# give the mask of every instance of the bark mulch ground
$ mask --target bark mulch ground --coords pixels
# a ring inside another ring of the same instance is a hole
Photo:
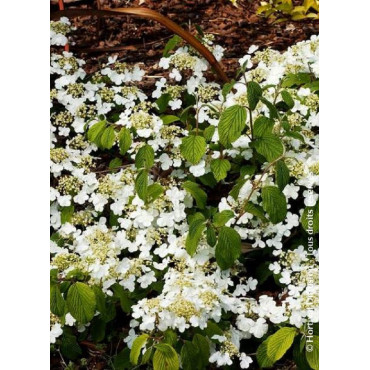
[[[317,20],[307,20],[296,22],[290,21],[273,25],[268,19],[255,15],[260,1],[252,0],[238,0],[238,7],[233,6],[229,0],[115,0],[100,0],[102,6],[114,7],[146,7],[160,12],[193,33],[197,33],[195,28],[196,24],[206,33],[211,33],[215,35],[215,41],[226,49],[223,62],[226,73],[232,78],[238,65],[238,59],[245,54],[250,46],[254,44],[264,48],[269,47],[279,50],[285,50],[289,46],[299,41],[308,39],[311,35],[319,33],[319,25]],[[73,35],[75,45],[71,45],[71,51],[87,61],[87,69],[91,72],[98,70],[102,63],[106,62],[108,55],[118,54],[120,58],[130,62],[144,62],[148,73],[154,73],[166,42],[173,34],[157,22],[128,17],[105,17],[99,22],[96,17],[84,17],[74,18],[73,22],[78,28]],[[65,4],[66,9],[75,8],[96,8],[96,2],[83,0]],[[51,5],[51,11],[58,10],[57,5]]]

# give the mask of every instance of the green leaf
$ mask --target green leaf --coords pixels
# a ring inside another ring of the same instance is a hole
[[[99,122],[90,127],[87,133],[88,140],[91,142],[93,142],[98,146],[100,146],[100,139],[104,130],[106,126],[106,121],[99,121]]]
[[[274,126],[274,121],[264,116],[260,116],[254,121],[253,126],[254,135],[259,137],[264,135],[265,134],[271,134]]]
[[[200,239],[205,228],[205,221],[204,217],[200,219],[195,219],[189,226],[189,231],[185,242],[186,250],[191,256],[196,252],[198,245]]]
[[[66,306],[65,301],[60,291],[60,287],[56,284],[52,284],[50,287],[50,311],[54,314],[60,317],[64,316]]]
[[[291,109],[295,106],[294,100],[291,96],[288,91],[284,90],[282,92],[281,90],[281,95],[284,102],[286,103],[290,110]]]
[[[77,340],[75,336],[69,333],[64,333],[61,339],[60,350],[62,354],[62,355],[71,360],[76,360],[82,354],[82,350],[78,344]]]
[[[299,133],[294,131],[286,131],[285,134],[287,137],[291,137],[295,139],[300,140],[303,144],[305,141],[305,140],[303,136]]]
[[[241,189],[244,185],[246,183],[247,179],[241,178],[239,178],[236,183],[232,189],[229,194],[235,199],[233,200],[237,200]]]
[[[93,291],[89,286],[84,283],[80,282],[76,282],[69,288],[67,296],[67,302],[68,310],[76,320],[80,323],[84,324],[89,322],[94,316],[95,312],[96,302],[95,295]]]
[[[229,268],[233,266],[235,260],[240,256],[241,250],[241,239],[239,234],[233,229],[229,227],[223,226],[220,230],[217,244],[215,254],[216,260],[221,269],[224,270]]]
[[[199,360],[198,349],[192,342],[185,340],[183,345],[181,349],[181,358],[182,368],[185,370],[195,370],[199,368],[199,366],[196,366]]]
[[[242,131],[245,127],[246,119],[246,109],[239,105],[235,105],[228,108],[222,112],[219,123],[218,127],[218,131],[221,144],[226,147],[230,147],[231,143],[240,137]]]
[[[137,176],[135,180],[135,189],[138,195],[142,200],[146,201],[148,192],[148,171],[143,169],[139,171]]]
[[[199,334],[195,334],[192,341],[194,345],[195,345],[199,352],[200,368],[205,368],[209,362],[210,353],[210,349],[209,344],[206,338],[203,336]]]
[[[215,159],[211,161],[210,166],[216,180],[219,181],[227,177],[227,172],[231,169],[231,165],[229,161],[226,159]]]
[[[122,309],[125,313],[129,313],[131,309],[132,304],[133,304],[131,300],[130,300],[128,296],[128,292],[124,290],[124,289],[120,284],[116,283],[112,285],[111,288],[113,291],[115,297],[119,298],[121,307]]]
[[[215,214],[213,219],[213,223],[215,227],[220,227],[225,225],[228,221],[234,217],[234,212],[230,210],[225,210],[223,211]]]
[[[115,133],[113,126],[110,126],[106,128],[102,134],[100,141],[101,147],[107,149],[111,149],[115,141],[116,136]]]
[[[244,209],[246,213],[249,213],[259,218],[264,222],[268,222],[268,219],[266,218],[262,207],[251,202],[249,202],[245,205]]]
[[[201,189],[197,183],[189,181],[185,181],[187,182],[183,183],[183,187],[195,200],[198,208],[203,209],[204,209],[207,199],[207,194]]]
[[[256,136],[256,139],[253,144],[257,152],[262,155],[270,162],[271,162],[280,157],[284,153],[284,149],[283,145],[281,141],[278,137],[273,134],[266,133],[261,136]]]
[[[247,97],[249,108],[253,111],[256,107],[262,94],[262,90],[259,84],[253,81],[251,81],[247,83]]]
[[[148,203],[150,203],[157,199],[164,191],[164,189],[160,184],[156,183],[149,185],[148,187],[148,191],[147,195],[148,199]]]
[[[317,370],[319,369],[319,336],[314,335],[313,338],[313,343],[309,343],[309,338],[307,338],[306,343],[306,358],[308,363],[312,369]],[[308,352],[307,347],[312,344],[312,351]]]
[[[65,223],[70,221],[73,215],[74,211],[74,207],[75,206],[71,205],[66,207],[61,207],[61,224],[65,224]]]
[[[132,140],[130,130],[124,127],[120,130],[118,137],[119,139],[120,154],[123,155],[127,152],[130,147],[132,143]]]
[[[308,363],[306,359],[305,352],[301,352],[300,347],[301,346],[297,343],[296,343],[293,348],[293,359],[299,370],[311,370],[311,368]]]
[[[126,347],[116,356],[113,363],[114,367],[115,370],[125,370],[133,368],[130,362],[130,349],[127,347]]]
[[[149,145],[145,145],[139,149],[135,157],[135,164],[138,169],[144,168],[149,169],[153,166],[154,162],[154,152],[153,148]]]
[[[204,185],[209,187],[213,189],[217,184],[217,182],[214,177],[212,173],[210,172],[209,172],[204,175],[199,177],[200,182]]]
[[[94,293],[96,301],[96,308],[100,313],[102,318],[103,316],[105,320],[106,311],[106,307],[105,296],[100,287],[99,287],[95,285],[91,287]]]
[[[303,227],[305,231],[311,234],[315,234],[319,232],[319,201],[317,201],[314,207],[306,207],[302,215],[301,220],[302,227]]]
[[[130,354],[130,362],[135,365],[139,364],[138,363],[138,360],[142,349],[146,343],[149,336],[148,334],[142,334],[135,339],[132,345],[131,351]]]
[[[113,171],[117,171],[117,170],[121,165],[122,167],[122,160],[119,158],[115,158],[111,160],[109,164],[109,169],[111,169]]]
[[[298,73],[294,74],[288,74],[284,79],[282,83],[282,87],[285,88],[289,88],[293,86],[299,86],[303,84],[306,84],[311,82],[311,74],[307,73]]]
[[[205,328],[205,332],[207,336],[207,337],[211,339],[214,335],[223,335],[224,333],[224,332],[217,324],[212,321],[208,321],[207,323],[207,327]]]
[[[177,342],[177,335],[175,331],[171,329],[167,329],[164,333],[164,342],[172,346],[173,345]]]
[[[180,118],[176,116],[172,115],[163,115],[165,116],[161,116],[162,123],[166,125],[174,122],[180,121]]]
[[[179,361],[178,356],[176,352],[173,347],[168,344],[161,343],[156,345],[156,351],[153,357],[153,370],[179,370]]]
[[[183,138],[181,143],[180,148],[181,153],[186,160],[193,164],[197,164],[205,153],[207,145],[204,137],[192,135]]]
[[[206,233],[207,243],[212,247],[214,247],[216,245],[217,241],[217,239],[214,227],[210,226],[208,227],[207,228]]]
[[[231,80],[230,82],[224,84],[224,86],[222,88],[222,94],[224,98],[225,100],[226,98],[226,97],[230,92],[233,88],[233,87],[235,84],[235,80]]]
[[[289,170],[284,161],[283,160],[279,160],[275,165],[276,177],[276,182],[280,190],[283,191],[285,187],[289,182],[290,177]]]
[[[158,107],[158,112],[161,113],[162,113],[167,109],[169,101],[171,100],[171,95],[169,94],[163,94],[155,102]]]
[[[90,333],[93,341],[97,343],[98,342],[102,341],[104,339],[105,335],[106,324],[104,320],[98,317],[94,317],[94,318],[91,323],[90,329]]]
[[[290,327],[285,327],[280,329],[275,333],[267,338],[258,348],[256,353],[258,362],[261,368],[272,367],[274,363],[283,357],[283,356],[291,346],[297,333],[296,328]]]
[[[262,102],[267,106],[269,110],[270,116],[269,118],[273,119],[277,119],[279,116],[277,108],[270,102],[266,99],[262,97],[260,99],[261,103]]]
[[[170,51],[171,51],[180,43],[182,39],[177,35],[175,35],[167,42],[163,51],[163,55],[164,57],[168,57]]]
[[[262,201],[263,209],[268,213],[270,221],[275,224],[281,222],[285,219],[287,211],[287,204],[285,195],[281,192],[279,188],[272,186],[265,186],[262,190]]]
[[[207,140],[205,141],[210,141],[212,138],[215,132],[216,128],[217,127],[210,125],[212,126],[209,126],[205,129],[203,133],[204,137]]]

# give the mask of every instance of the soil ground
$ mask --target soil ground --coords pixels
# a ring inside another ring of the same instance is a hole
[[[317,20],[305,20],[297,22],[290,21],[273,25],[268,19],[255,15],[260,2],[256,0],[238,0],[238,7],[233,6],[229,0],[104,0],[100,0],[101,5],[112,8],[119,7],[144,7],[156,10],[196,34],[195,24],[199,26],[206,33],[214,34],[216,42],[225,48],[223,64],[227,74],[232,78],[238,66],[238,59],[245,54],[250,46],[254,44],[263,48],[270,47],[279,50],[285,50],[289,46],[299,41],[308,39],[311,35],[319,33],[319,25]],[[92,72],[98,69],[101,64],[106,62],[108,55],[118,54],[120,58],[130,62],[143,62],[147,67],[149,73],[155,73],[165,44],[173,34],[157,22],[128,17],[106,17],[99,23],[96,17],[86,17],[74,18],[72,23],[79,28],[73,34],[74,43],[70,50],[87,61],[87,69]],[[66,9],[75,8],[96,8],[96,1],[83,0],[65,4]],[[58,10],[57,5],[51,5],[51,11]]]

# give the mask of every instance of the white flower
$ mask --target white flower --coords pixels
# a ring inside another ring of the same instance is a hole
[[[252,358],[248,356],[244,353],[241,353],[240,356],[240,367],[243,369],[247,369],[252,362],[253,364],[253,362]]]
[[[159,161],[161,162],[161,167],[163,170],[167,170],[171,167],[173,163],[172,159],[167,155],[169,154],[164,153],[159,157]]]
[[[205,162],[206,161],[202,160],[198,163],[200,164],[190,166],[189,170],[195,177],[199,177],[205,174]]]
[[[57,338],[64,333],[61,327],[61,324],[57,323],[53,325],[50,331],[50,343],[55,343]]]
[[[65,317],[65,324],[69,326],[73,326],[75,324],[76,320],[70,313],[67,313]]]
[[[250,329],[250,333],[254,335],[257,338],[262,338],[266,333],[268,329],[268,324],[267,324],[265,319],[261,318],[259,318]]]
[[[282,277],[279,280],[280,283],[287,285],[291,283],[291,281],[290,272],[286,270],[281,273]]]

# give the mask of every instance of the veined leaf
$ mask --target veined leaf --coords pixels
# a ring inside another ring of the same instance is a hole
[[[306,350],[306,357],[307,361],[311,368],[315,370],[319,370],[319,336],[314,335],[313,337],[312,350],[310,352]],[[308,339],[306,341],[306,346],[307,348]]]
[[[197,364],[199,360],[199,352],[197,347],[191,342],[186,340],[183,345],[181,351],[181,358],[182,368],[185,370],[190,370],[199,369],[199,365],[198,367]]]
[[[294,100],[291,96],[288,91],[284,90],[282,92],[281,90],[281,95],[284,102],[286,103],[290,110],[291,109],[295,106]]]
[[[249,213],[259,218],[264,222],[268,222],[267,218],[266,218],[262,207],[251,202],[249,202],[245,205],[244,209],[246,213]]]
[[[198,349],[199,353],[200,366],[202,369],[206,367],[209,362],[210,352],[210,347],[208,342],[206,338],[203,336],[199,334],[195,334],[192,341],[196,347]]]
[[[155,183],[148,186],[148,202],[152,202],[158,198],[164,192],[164,188],[159,184],[157,183]]]
[[[247,83],[247,97],[249,108],[253,111],[256,107],[262,94],[262,89],[259,84],[254,81],[251,81]]]
[[[230,147],[231,143],[240,137],[241,133],[245,126],[246,122],[246,109],[239,105],[235,105],[228,108],[222,112],[219,123],[218,127],[218,131],[221,144],[226,147]]]
[[[281,141],[278,137],[273,134],[265,133],[261,136],[257,136],[253,144],[257,152],[262,155],[270,162],[271,162],[280,157],[284,153],[284,149],[283,145]]]
[[[216,180],[219,181],[227,177],[227,172],[231,169],[231,165],[229,161],[226,159],[215,159],[211,161],[210,166]]]
[[[138,195],[142,200],[146,201],[148,192],[148,171],[144,169],[143,169],[139,171],[137,176],[135,180],[135,189]]]
[[[291,346],[297,333],[296,329],[292,327],[285,327],[280,329],[275,333],[267,338],[257,349],[257,358],[259,365],[263,368],[271,367],[277,361],[282,357]]]
[[[285,187],[289,182],[290,177],[289,170],[284,161],[283,160],[279,160],[275,165],[276,177],[276,182],[280,190],[283,191]]]
[[[58,284],[52,284],[50,287],[50,311],[56,315],[60,317],[61,317],[65,314],[65,310],[66,306],[65,301],[60,291],[60,288]]]
[[[106,128],[102,134],[100,141],[101,147],[107,149],[111,149],[115,141],[116,136],[115,133],[113,126],[110,126]]]
[[[204,137],[194,135],[190,135],[190,136],[183,138],[180,146],[180,150],[185,159],[194,165],[198,163],[205,153],[207,145],[206,146],[206,141]]]
[[[163,115],[165,116],[161,116],[162,123],[166,125],[177,121],[180,121],[180,118],[176,116],[172,115]]]
[[[173,347],[168,344],[160,343],[155,346],[156,350],[153,357],[153,370],[179,370],[179,361],[178,356],[176,352]]]
[[[187,182],[183,183],[183,188],[189,193],[190,193],[195,200],[197,205],[200,209],[204,209],[207,199],[207,195],[200,187],[197,183],[190,181],[185,181]]]
[[[188,253],[192,256],[196,251],[198,246],[199,241],[205,228],[205,220],[203,216],[203,219],[196,219],[192,222],[191,223],[190,222],[188,235],[185,242],[186,249]]]
[[[98,146],[100,146],[100,138],[106,126],[106,121],[99,121],[90,127],[87,133],[88,140],[91,142],[93,142]]]
[[[123,155],[127,152],[130,147],[132,143],[131,133],[130,132],[128,128],[123,127],[120,131],[118,136],[119,140],[120,154]]]
[[[265,134],[272,134],[272,130],[274,126],[274,121],[269,118],[264,116],[260,116],[254,121],[253,126],[254,135],[258,137],[262,136]]]
[[[139,149],[135,157],[135,164],[138,169],[144,168],[149,169],[153,166],[154,162],[154,152],[153,148],[149,145],[145,145]]]
[[[231,219],[235,216],[233,211],[229,210],[225,210],[223,211],[215,214],[213,220],[213,222],[214,226],[219,227],[223,226]]]
[[[285,195],[282,193],[278,187],[270,186],[266,186],[262,188],[262,201],[263,209],[268,213],[270,221],[275,224],[280,222],[284,220],[286,216],[287,210],[287,204]]]
[[[67,296],[67,303],[69,311],[76,320],[80,323],[84,324],[90,321],[94,316],[95,312],[96,302],[95,295],[93,291],[89,286],[84,283],[80,282],[76,282],[69,288]]]
[[[203,135],[204,133],[204,139],[205,137],[206,141],[210,141],[212,138],[215,132],[216,128],[217,127],[210,125],[212,126],[209,126],[205,129]]]
[[[215,254],[216,260],[221,269],[224,270],[229,268],[233,265],[235,260],[240,256],[241,250],[241,239],[239,234],[233,229],[229,227],[223,226],[220,230],[217,244]]]
[[[135,365],[139,364],[138,363],[138,360],[142,349],[146,343],[149,336],[148,334],[142,334],[135,339],[132,345],[130,355],[130,362]]]

